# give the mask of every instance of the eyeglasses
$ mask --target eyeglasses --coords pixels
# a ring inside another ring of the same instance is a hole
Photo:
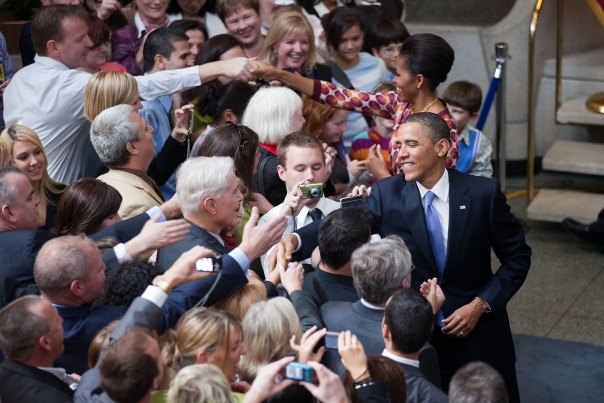
[[[226,123],[229,124],[234,125],[237,129],[240,139],[239,150],[243,150],[248,141],[247,133],[244,130],[242,125],[230,121]]]
[[[412,264],[410,271],[411,272],[413,272],[416,268],[416,266]]]

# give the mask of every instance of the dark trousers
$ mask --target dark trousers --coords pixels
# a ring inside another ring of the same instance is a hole
[[[459,359],[454,351],[453,344],[450,336],[443,334],[440,328],[436,325],[432,334],[431,343],[436,350],[440,367],[442,390],[446,393],[448,393],[450,381],[457,370],[464,365]],[[509,403],[520,403],[520,400],[515,367],[506,373],[502,373],[496,368],[500,373],[504,379],[509,398]]]

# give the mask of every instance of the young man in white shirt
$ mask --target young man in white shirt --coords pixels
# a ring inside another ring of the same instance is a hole
[[[334,201],[323,196],[315,198],[309,197],[303,198],[299,186],[324,182],[326,173],[325,156],[322,144],[319,139],[306,132],[301,131],[287,135],[279,145],[277,155],[279,164],[277,168],[280,179],[285,182],[288,193],[282,204],[276,206],[261,218],[259,226],[279,215],[284,215],[288,217],[288,226],[283,235],[287,235],[299,228],[309,224],[318,219],[323,219],[333,211],[340,208],[340,203]],[[269,273],[268,262],[268,253],[261,258],[266,277]]]

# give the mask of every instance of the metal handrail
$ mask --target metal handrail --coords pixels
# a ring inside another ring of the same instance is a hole
[[[531,202],[534,197],[534,169],[535,147],[535,103],[536,93],[534,85],[535,61],[535,43],[536,31],[543,3],[543,0],[536,0],[536,2],[532,15],[529,31],[529,44],[528,97],[528,131],[527,154],[527,205]]]

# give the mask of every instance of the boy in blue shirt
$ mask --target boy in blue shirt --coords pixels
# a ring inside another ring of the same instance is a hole
[[[472,175],[492,178],[493,174],[493,169],[490,158],[492,151],[492,145],[486,136],[480,131],[468,124],[468,122],[477,118],[482,101],[482,92],[479,86],[473,83],[466,81],[459,81],[451,83],[441,97],[446,103],[449,111],[456,125],[459,138],[459,157],[457,161],[457,169],[462,172],[468,173]]]

